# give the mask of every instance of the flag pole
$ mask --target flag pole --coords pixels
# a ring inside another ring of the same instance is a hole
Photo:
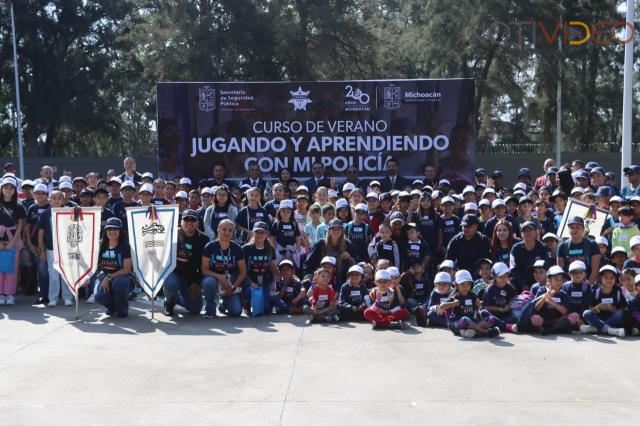
[[[16,120],[18,139],[19,172],[20,179],[24,179],[25,175],[24,165],[23,144],[22,118],[21,115],[21,105],[19,83],[19,81],[17,47],[15,28],[15,22],[13,2],[11,2],[10,9],[12,28],[13,51],[14,63],[14,74],[16,98]]]
[[[633,53],[635,33],[634,27],[635,23],[634,14],[635,0],[626,0],[626,30],[624,59],[623,102],[622,133],[621,162],[621,180],[624,179],[624,168],[630,166],[632,162],[632,106],[633,90],[632,86],[633,72]],[[621,186],[625,186],[622,182]]]

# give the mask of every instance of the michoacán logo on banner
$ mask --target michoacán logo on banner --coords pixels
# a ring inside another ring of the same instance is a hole
[[[473,102],[474,82],[469,79],[448,80],[406,80],[318,82],[194,83],[158,83],[158,111],[160,155],[160,171],[163,176],[188,176],[199,179],[210,175],[212,163],[226,165],[228,179],[244,176],[250,162],[257,161],[262,172],[273,177],[285,167],[297,177],[309,177],[314,161],[324,164],[329,175],[342,173],[351,166],[356,167],[363,176],[379,176],[384,173],[387,160],[392,157],[399,158],[406,175],[420,175],[425,164],[429,163],[471,176],[475,142]],[[170,89],[181,84],[185,89]]]

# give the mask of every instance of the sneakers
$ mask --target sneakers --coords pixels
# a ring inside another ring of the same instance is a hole
[[[404,328],[404,322],[403,320],[399,320],[398,322],[397,320],[397,327],[399,330],[403,330]]]
[[[5,305],[6,303],[7,298],[6,295],[0,295],[0,305]]]
[[[461,337],[468,338],[472,338],[476,336],[476,331],[472,329],[462,329],[464,330],[460,330],[460,333]]]
[[[376,321],[372,321],[372,329],[374,330],[378,329],[378,325]]]
[[[11,295],[7,295],[6,298],[6,305],[15,305],[15,296]]]
[[[87,304],[94,304],[95,302],[95,297],[96,296],[92,295],[88,297],[86,301]]]
[[[64,306],[70,307],[68,306],[73,306],[73,304],[74,304],[72,299],[64,299]]]
[[[413,309],[413,313],[416,319],[416,322],[418,326],[423,327],[427,327],[428,323],[424,312],[421,306],[418,306]]]
[[[202,317],[204,318],[202,319],[212,319],[216,317],[215,313],[207,313],[205,312]]]
[[[597,328],[591,325],[587,324],[582,324],[584,325],[580,325],[579,329],[580,333],[585,334],[593,333],[597,333],[598,332]]]
[[[34,305],[45,305],[45,306],[49,303],[49,299],[46,297],[42,297],[40,296],[35,300]]]
[[[631,334],[633,336],[638,336],[640,335],[640,331],[639,329],[634,327],[633,329],[632,327]]]
[[[49,307],[53,307],[57,306],[57,299],[53,300],[52,300],[46,305]]]
[[[333,323],[337,323],[339,319],[337,315],[335,314],[332,315],[328,317],[328,322]]]
[[[164,314],[167,316],[174,316],[174,304],[166,301],[164,303]]]
[[[487,337],[498,337],[500,334],[500,329],[497,327],[492,327],[488,329],[487,333]]]
[[[607,331],[607,334],[618,337],[625,337],[625,332],[624,328],[615,328],[609,327]]]
[[[514,334],[518,332],[517,324],[506,324],[506,330]]]

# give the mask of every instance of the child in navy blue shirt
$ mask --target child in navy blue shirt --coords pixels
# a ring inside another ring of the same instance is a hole
[[[451,289],[451,277],[449,273],[445,272],[438,272],[435,277],[434,282],[435,287],[430,294],[427,303],[417,307],[414,311],[418,325],[425,327],[447,327],[448,322],[446,309],[440,308],[441,304],[446,302],[450,299]]]
[[[392,232],[391,227],[385,224],[381,224],[379,228],[379,233],[380,239],[375,245],[375,249],[373,254],[371,257],[372,263],[376,264],[378,260],[384,259],[389,261],[392,266],[399,268],[400,266],[400,257],[397,243],[391,238]]]
[[[370,226],[364,221],[367,217],[367,206],[364,204],[358,204],[355,208],[355,219],[346,224],[345,233],[346,238],[350,240],[356,252],[351,254],[356,262],[369,261],[368,249],[368,245],[370,241]]]
[[[635,286],[636,288],[635,295],[632,299],[628,301],[628,308],[625,312],[625,329],[629,329],[631,336],[636,336],[640,335],[640,275],[636,275],[635,280]]]
[[[280,277],[276,284],[276,290],[279,298],[283,303],[283,305],[278,306],[277,313],[284,314],[303,314],[303,308],[307,303],[307,298],[306,293],[299,279],[294,274],[294,266],[292,260],[284,259],[278,264],[278,268]]]
[[[592,298],[592,289],[589,283],[586,279],[586,266],[583,261],[573,261],[569,266],[569,274],[572,279],[563,285],[562,290],[568,297],[568,303],[567,307],[569,313],[576,313],[581,316],[584,311],[589,308]]]
[[[407,271],[401,274],[399,283],[406,296],[406,306],[411,312],[419,305],[424,305],[427,303],[430,290],[429,286],[425,277],[423,265],[419,260],[415,260],[409,267]]]
[[[510,303],[515,295],[515,291],[510,282],[509,272],[509,267],[502,262],[498,262],[492,267],[493,282],[486,290],[483,296],[483,311],[480,312],[481,319],[492,326],[498,326],[502,331],[517,333],[517,319],[511,309]]]
[[[479,278],[475,281],[473,286],[472,291],[478,298],[482,299],[483,296],[486,289],[492,282],[491,277],[491,270],[493,263],[490,259],[484,258],[476,262]]]
[[[592,300],[590,304],[591,308],[584,311],[583,316],[586,324],[580,326],[580,333],[593,333],[598,332],[620,337],[625,337],[625,329],[621,328],[623,320],[623,311],[626,306],[626,302],[621,290],[617,284],[618,276],[617,270],[612,265],[607,265],[600,268],[599,275],[600,284],[594,288]]]
[[[339,319],[343,321],[360,321],[364,320],[364,311],[370,304],[367,287],[363,283],[363,277],[364,271],[360,266],[354,265],[348,270],[347,281],[341,286],[337,308]]]
[[[475,294],[471,292],[473,281],[471,274],[466,270],[463,269],[456,272],[455,281],[456,285],[456,289],[452,298],[448,301],[441,303],[439,307],[442,310],[450,311],[448,319],[448,325],[453,334],[467,338],[472,338],[478,336],[495,337],[500,334],[499,328],[495,326],[491,326],[485,321],[477,322],[476,318],[480,304],[479,300]]]
[[[405,270],[409,269],[410,265],[416,262],[420,262],[423,266],[423,270],[428,270],[428,266],[431,258],[431,251],[428,245],[420,236],[417,223],[408,223],[406,226],[407,240],[401,252],[401,270]]]
[[[548,290],[534,300],[534,313],[530,319],[532,326],[544,335],[551,334],[570,333],[574,326],[578,325],[580,322],[579,314],[575,312],[569,312],[568,306],[569,302],[569,298],[567,294],[561,290],[566,275],[561,267],[556,265],[549,268],[547,275],[547,286]]]

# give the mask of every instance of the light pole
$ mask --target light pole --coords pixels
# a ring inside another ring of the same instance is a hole
[[[24,173],[25,175],[24,166],[23,143],[21,108],[19,84],[18,67],[17,44],[15,28],[15,23],[13,2],[12,1],[10,8],[12,27],[13,50],[14,64],[14,74],[16,98],[16,109],[18,141],[19,171],[19,175],[21,179],[24,179]]]
[[[624,65],[623,104],[622,131],[621,168],[621,179],[624,175],[624,168],[632,164],[632,105],[633,91],[632,87],[633,67],[633,50],[635,34],[634,23],[634,12],[635,0],[626,0],[626,29]]]

